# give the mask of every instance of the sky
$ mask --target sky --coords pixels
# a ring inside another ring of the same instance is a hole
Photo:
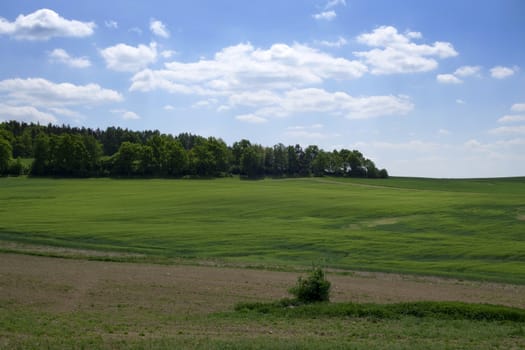
[[[230,145],[244,138],[267,147],[280,143],[287,145],[316,145],[327,151],[340,148],[357,149],[392,175],[450,178],[525,176],[525,0],[402,0],[284,0],[100,1],[10,1],[0,2],[0,121],[12,120],[102,128],[117,126],[134,130],[156,130],[175,135],[184,132],[221,138]]]

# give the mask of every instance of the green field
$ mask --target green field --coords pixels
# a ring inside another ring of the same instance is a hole
[[[394,178],[382,180],[318,178],[248,181],[233,178],[210,180],[186,180],[40,179],[20,177],[0,179],[0,242],[4,251],[11,250],[9,243],[43,245],[145,254],[146,261],[169,261],[173,259],[211,260],[226,263],[278,268],[304,267],[319,264],[325,267],[421,274],[525,284],[525,178],[473,180],[442,180],[407,178]]]

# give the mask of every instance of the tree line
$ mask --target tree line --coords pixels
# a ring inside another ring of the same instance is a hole
[[[389,177],[386,169],[378,169],[372,160],[366,158],[357,150],[349,150],[345,149],[326,151],[315,145],[311,145],[303,149],[300,145],[285,145],[280,143],[268,148],[245,139],[236,142],[229,146],[222,139],[183,133],[176,136],[164,134],[157,130],[133,131],[116,127],[109,127],[105,130],[52,125],[43,125],[13,121],[0,123],[0,175],[15,175],[26,174],[34,176],[83,177],[219,177],[233,175],[254,179],[269,176],[273,177],[340,176],[379,178]]]

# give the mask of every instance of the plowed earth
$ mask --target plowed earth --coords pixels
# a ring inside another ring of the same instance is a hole
[[[232,310],[235,303],[243,301],[273,301],[288,296],[287,289],[295,283],[299,273],[203,266],[138,264],[67,259],[10,254],[0,254],[0,302],[24,306],[48,312],[68,312],[80,310],[105,309],[126,306],[145,308],[153,312],[181,314],[202,314]],[[447,301],[458,301],[497,304],[525,308],[525,286],[390,274],[357,272],[350,274],[332,272],[327,275],[333,286],[332,301],[374,302],[383,303],[424,300]]]

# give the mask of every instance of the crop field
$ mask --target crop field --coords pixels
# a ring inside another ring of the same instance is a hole
[[[490,180],[443,180],[396,178],[384,180],[365,180],[321,178],[251,181],[232,179],[202,180],[176,180],[48,179],[0,178],[0,249],[11,252],[21,245],[32,245],[93,250],[128,254],[127,260],[169,262],[174,259],[205,260],[229,264],[241,264],[270,268],[304,267],[314,264],[332,268],[419,274],[525,284],[525,178]]]
[[[473,180],[444,180],[397,178],[381,180],[317,178],[247,181],[232,178],[209,180],[34,179],[36,178],[0,178],[0,349],[169,349],[176,348],[261,349],[438,349],[525,348],[525,178]],[[284,299],[300,274],[313,265],[324,266],[332,283],[332,303],[308,308],[280,308],[271,303]]]

